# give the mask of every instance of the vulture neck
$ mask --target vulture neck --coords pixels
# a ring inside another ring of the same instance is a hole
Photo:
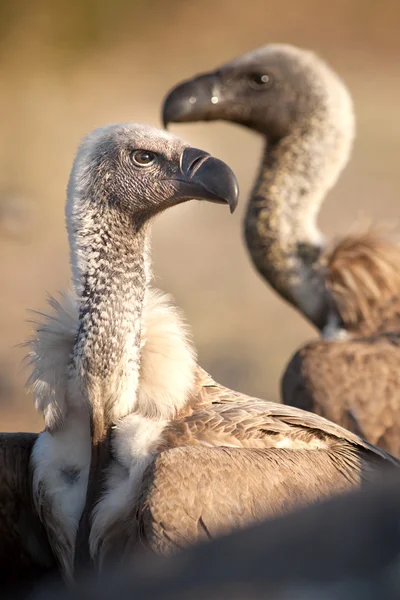
[[[353,117],[351,100],[344,86],[339,84],[336,97],[332,98],[325,92],[321,93],[308,117],[295,125],[289,135],[270,144],[267,136],[261,167],[249,201],[245,223],[245,237],[253,261],[258,271],[282,297],[295,306],[319,329],[323,329],[331,318],[336,319],[337,313],[326,287],[324,271],[320,259],[325,245],[324,238],[317,226],[317,217],[322,203],[328,190],[333,186],[348,160],[353,134]]]
[[[98,215],[99,227],[93,227],[91,234],[86,236],[87,267],[81,276],[79,300],[79,326],[73,352],[72,380],[80,387],[82,395],[88,403],[92,416],[92,428],[93,442],[102,439],[106,430],[118,419],[125,416],[134,410],[136,392],[139,378],[142,311],[149,270],[146,264],[147,230],[146,225],[135,231],[132,223],[111,222],[107,225],[107,219]]]
[[[111,459],[110,442],[111,428],[114,423],[134,410],[139,377],[140,361],[142,307],[150,271],[147,259],[149,225],[145,224],[137,225],[130,217],[120,213],[112,201],[108,202],[103,198],[99,203],[80,204],[78,209],[72,208],[69,218],[69,230],[74,281],[78,297],[79,325],[74,347],[70,378],[73,393],[81,397],[90,409],[92,449],[86,503],[78,528],[75,550],[75,568],[78,572],[92,565],[88,546],[92,511],[102,489],[104,471]]]

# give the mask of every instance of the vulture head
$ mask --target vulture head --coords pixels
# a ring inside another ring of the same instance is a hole
[[[317,215],[322,203],[348,161],[353,142],[355,126],[352,99],[344,83],[326,63],[313,53],[290,45],[269,44],[239,57],[208,73],[202,74],[179,84],[168,93],[163,104],[163,123],[221,120],[232,122],[249,128],[263,135],[265,144],[257,176],[248,204],[245,219],[245,239],[255,267],[277,292],[295,306],[319,328],[325,327],[327,315],[332,313],[333,302],[326,290],[325,266],[319,261],[326,241],[317,224]]]
[[[232,213],[238,202],[238,183],[231,169],[222,161],[166,132],[147,125],[137,124],[118,124],[99,129],[89,134],[80,145],[73,166],[67,190],[66,221],[69,238],[74,284],[80,296],[85,282],[85,272],[92,271],[97,260],[110,260],[112,252],[121,255],[124,247],[135,234],[143,231],[143,226],[159,213],[168,208],[191,199],[196,199],[228,204]],[[101,259],[99,252],[107,255]]]
[[[83,140],[74,163],[68,187],[67,215],[73,216],[92,208],[89,204],[95,204],[98,210],[108,209],[117,211],[127,219],[133,218],[136,226],[169,207],[191,199],[196,199],[228,204],[232,212],[237,205],[238,195],[238,186],[236,178],[228,166],[220,160],[211,156],[206,152],[190,146],[179,138],[150,126],[138,124],[110,125],[92,132]]]
[[[164,101],[163,108],[164,127],[173,122],[186,122],[224,120],[240,124],[265,135],[271,141],[280,140],[289,134],[296,125],[309,121],[316,110],[323,110],[326,103],[330,103],[332,98],[342,97],[338,107],[338,114],[342,100],[351,108],[351,99],[340,79],[324,62],[311,52],[288,45],[280,44],[269,44],[239,57],[208,73],[202,74],[179,84],[170,91]]]

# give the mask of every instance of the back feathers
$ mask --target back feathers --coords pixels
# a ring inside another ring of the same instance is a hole
[[[398,319],[400,329],[400,315],[398,311],[400,307],[400,245],[388,239],[378,229],[371,229],[359,234],[349,234],[327,250],[324,256],[326,263],[326,278],[327,286],[331,291],[346,329],[354,331],[358,331],[364,335],[368,335],[382,328],[385,322],[389,322],[393,318]]]

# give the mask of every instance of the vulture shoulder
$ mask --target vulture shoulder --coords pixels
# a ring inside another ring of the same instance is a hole
[[[153,552],[167,554],[203,538],[209,539],[251,523],[362,485],[380,476],[383,467],[399,467],[398,461],[383,451],[374,447],[350,432],[314,414],[309,414],[295,408],[251,398],[218,385],[206,373],[199,371],[203,384],[200,401],[191,413],[169,422],[162,433],[157,449],[143,473],[136,497],[125,488],[125,498],[131,497],[129,511],[110,525],[101,543],[102,559],[112,556],[117,547],[125,557],[130,559],[140,545],[138,541]]]
[[[3,591],[13,587],[26,586],[36,581],[55,567],[55,561],[49,545],[46,533],[35,510],[32,497],[32,487],[30,467],[30,458],[33,445],[37,438],[37,434],[21,433],[0,433],[0,586]]]
[[[310,452],[302,449],[292,451],[284,449],[245,449],[222,447],[199,448],[191,446],[171,449],[160,454],[145,473],[138,509],[137,518],[140,538],[145,545],[157,553],[167,554],[202,539],[211,539],[235,529],[289,510],[294,507],[331,494],[334,488],[338,493],[358,483],[358,472],[350,469],[350,480],[340,473],[338,467],[349,463],[356,465],[357,457],[350,452],[345,452],[339,466],[325,452],[316,453],[310,457]]]
[[[385,334],[343,341],[315,341],[302,348],[291,359],[282,379],[282,399],[285,404],[314,412],[350,430],[395,455],[400,457],[400,423],[398,418],[400,411],[400,327],[398,333]]]

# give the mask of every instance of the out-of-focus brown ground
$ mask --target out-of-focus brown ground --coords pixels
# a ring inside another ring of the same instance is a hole
[[[44,0],[0,2],[0,401],[1,430],[38,430],[43,426],[22,386],[27,375],[19,367],[25,350],[18,346],[31,332],[27,308],[44,310],[46,295],[66,288],[69,275],[67,241],[64,229],[64,192],[75,148],[81,136],[94,127],[111,122],[140,121],[159,125],[159,105],[166,90],[180,79],[209,68],[263,43],[280,41],[308,47],[323,55],[347,82],[353,94],[358,118],[358,134],[352,162],[327,201],[319,223],[329,237],[346,230],[363,216],[395,222],[399,212],[398,182],[400,149],[400,39],[398,33],[400,6],[396,0],[339,0],[329,4],[315,0],[255,0],[246,2],[219,0],[150,2],[119,0],[65,0],[55,3]],[[241,187],[241,207],[232,218],[223,207],[190,203],[167,213],[155,224],[153,240],[154,267],[158,286],[173,293],[184,310],[193,329],[202,365],[223,383],[246,392],[277,400],[280,374],[290,355],[301,343],[317,335],[296,312],[283,303],[254,272],[241,239],[242,215],[262,144],[258,136],[226,124],[174,126],[173,132],[225,159],[236,171]]]

